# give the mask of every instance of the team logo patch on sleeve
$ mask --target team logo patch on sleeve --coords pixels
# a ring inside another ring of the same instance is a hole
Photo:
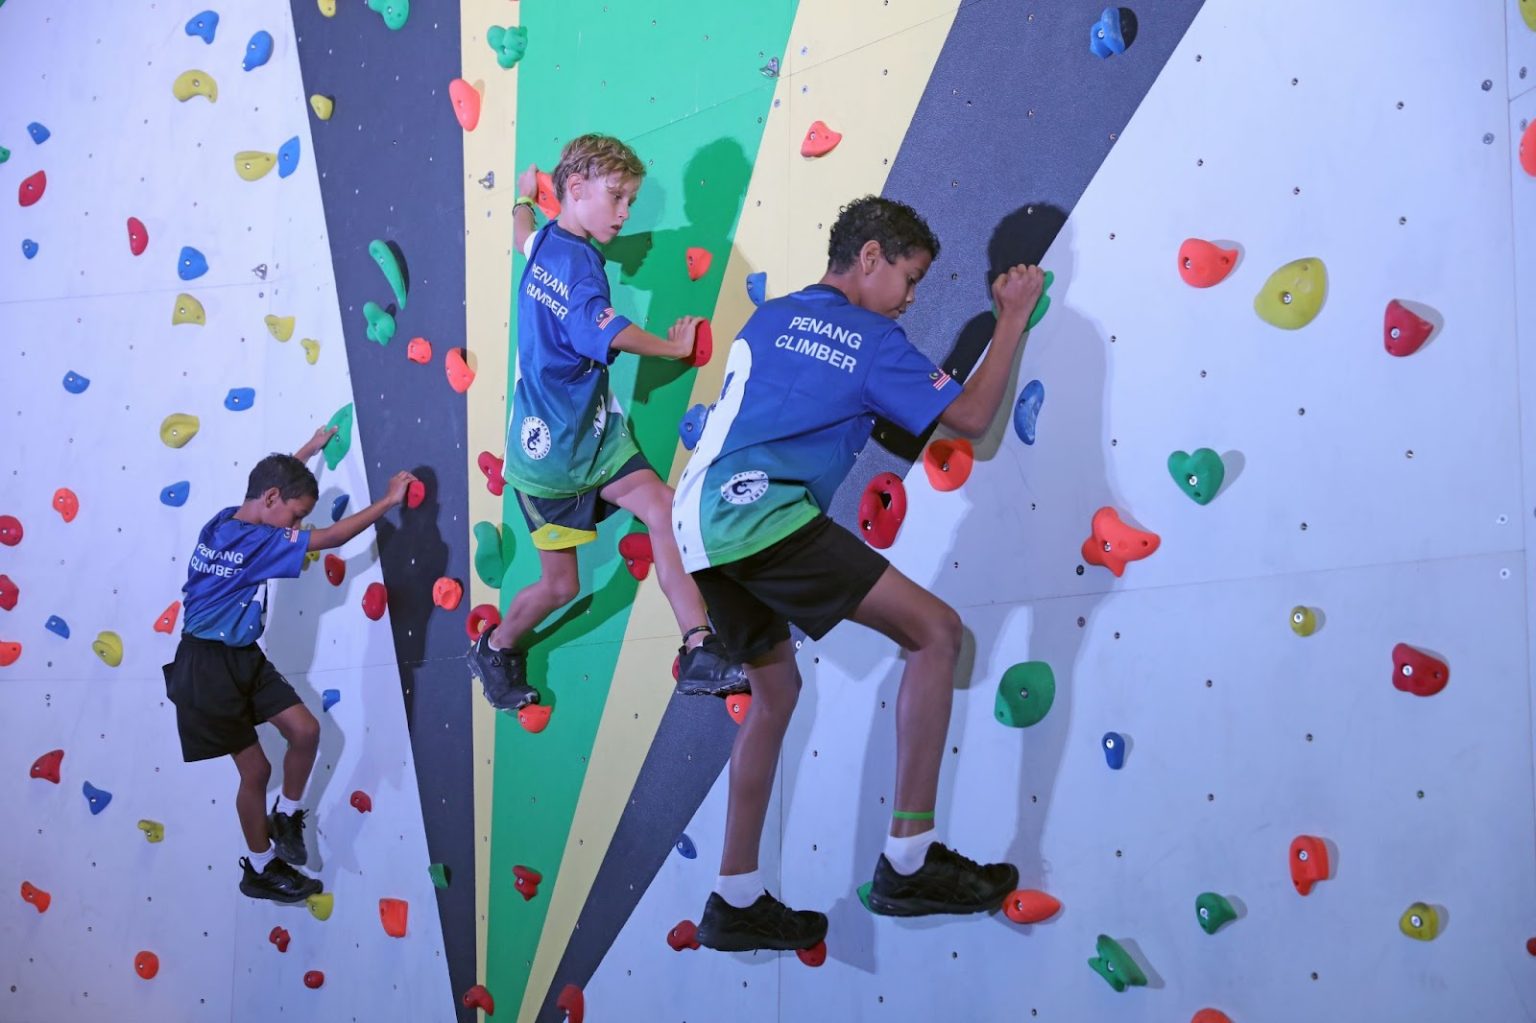
[[[530,459],[539,460],[547,456],[551,448],[551,439],[548,425],[538,417],[531,416],[525,418],[521,424],[520,435],[522,449]]]
[[[615,310],[611,306],[603,309],[596,317],[596,325],[598,329],[605,329],[612,321],[616,315]]]
[[[728,503],[735,505],[745,505],[755,502],[766,493],[769,483],[766,473],[757,469],[735,474],[720,487],[721,497]]]
[[[936,390],[941,390],[951,379],[949,374],[940,370],[936,370],[930,373],[930,378],[933,382],[932,386]]]

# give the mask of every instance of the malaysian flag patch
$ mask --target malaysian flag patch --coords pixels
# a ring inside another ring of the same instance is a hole
[[[933,389],[940,390],[952,379],[949,374],[940,370],[936,370],[930,374],[930,378],[933,382]]]
[[[598,329],[605,329],[612,321],[616,314],[614,309],[610,306],[603,309],[596,317],[596,325]]]
[[[287,542],[293,543],[296,542],[300,539],[301,531],[296,528],[288,528],[285,532]]]

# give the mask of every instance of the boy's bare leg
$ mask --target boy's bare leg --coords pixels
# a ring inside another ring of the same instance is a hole
[[[272,767],[258,743],[253,744],[231,756],[239,773],[239,784],[236,799],[236,808],[242,830],[249,850],[255,853],[265,853],[271,845],[266,808],[266,793]]]
[[[318,750],[320,727],[312,713],[302,704],[294,704],[269,719],[288,743],[288,748],[284,758],[281,790],[284,797],[296,801],[302,799]]]
[[[510,650],[551,613],[574,600],[580,589],[576,548],[538,551],[541,570],[541,577],[515,595],[505,616],[490,634],[490,646],[498,650]]]
[[[785,732],[798,700],[801,682],[791,641],[785,640],[746,667],[752,690],[752,703],[734,741],[730,763],[727,817],[720,870],[721,875],[745,874],[757,870],[762,832]]]
[[[683,567],[672,531],[671,519],[673,492],[653,471],[646,470],[629,474],[601,490],[602,499],[633,513],[649,532],[658,581],[672,609],[681,633],[707,624],[707,612],[697,586]],[[686,644],[690,648],[704,641],[704,633],[695,633]]]

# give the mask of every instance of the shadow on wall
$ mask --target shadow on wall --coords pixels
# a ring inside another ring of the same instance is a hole
[[[415,510],[402,506],[378,521],[375,527],[377,545],[381,551],[400,544],[412,553],[408,565],[398,566],[390,578],[389,607],[401,675],[405,711],[408,729],[414,723],[414,697],[420,668],[424,662],[428,623],[435,609],[432,599],[432,587],[437,579],[447,574],[450,552],[439,522],[443,510],[438,495],[439,480],[436,471],[429,467],[418,466],[410,471],[425,484],[426,498]]]

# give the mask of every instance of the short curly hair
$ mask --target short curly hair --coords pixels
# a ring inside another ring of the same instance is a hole
[[[268,490],[276,488],[284,501],[306,497],[318,500],[318,486],[316,478],[304,463],[294,456],[275,452],[259,461],[249,474],[246,499],[258,498]]]
[[[601,134],[589,133],[573,139],[566,144],[551,175],[557,198],[564,200],[567,178],[575,172],[588,179],[600,179],[616,172],[638,180],[645,176],[645,165],[630,147],[615,137]]]
[[[941,249],[938,239],[926,222],[913,208],[899,201],[871,195],[854,200],[842,207],[829,235],[828,268],[830,272],[842,272],[851,268],[864,244],[870,240],[877,241],[887,261],[892,263],[919,250],[926,251],[936,260]]]

